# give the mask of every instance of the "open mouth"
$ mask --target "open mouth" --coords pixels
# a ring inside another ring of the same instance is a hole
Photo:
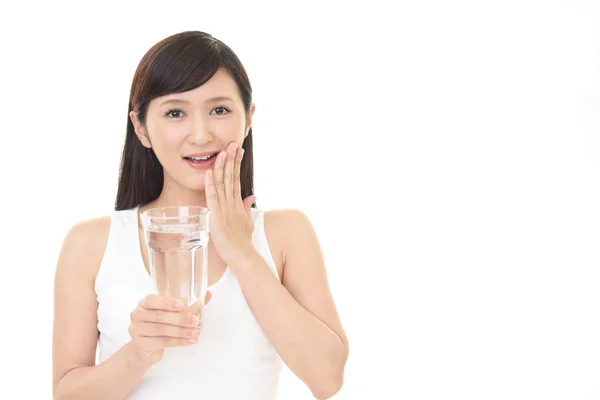
[[[218,154],[219,153],[215,153],[213,154],[208,156],[200,157],[184,157],[185,160],[192,163],[200,165],[210,163]]]

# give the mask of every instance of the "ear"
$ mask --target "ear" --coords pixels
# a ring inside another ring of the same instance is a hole
[[[145,127],[140,122],[135,111],[131,111],[129,115],[131,120],[133,124],[136,135],[144,147],[149,148],[153,147],[150,140]]]
[[[244,139],[248,136],[250,128],[252,127],[252,120],[254,112],[256,107],[254,103],[251,106],[249,113],[247,115],[246,122],[246,126],[245,130]]]

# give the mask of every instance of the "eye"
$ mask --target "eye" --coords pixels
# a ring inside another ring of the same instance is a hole
[[[182,110],[178,109],[171,109],[166,113],[166,117],[167,116],[174,119],[178,119],[184,116],[185,115]]]
[[[213,113],[214,111],[216,114],[217,115],[224,115],[230,112],[231,111],[227,108],[222,106],[219,106],[213,109]]]

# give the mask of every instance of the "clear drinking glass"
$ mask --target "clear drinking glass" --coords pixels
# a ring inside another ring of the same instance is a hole
[[[185,304],[185,312],[198,316],[200,328],[203,320],[204,301],[207,288],[209,225],[210,212],[208,208],[196,206],[174,206],[146,210],[140,215],[149,252],[150,267],[155,293],[173,299],[179,299]]]

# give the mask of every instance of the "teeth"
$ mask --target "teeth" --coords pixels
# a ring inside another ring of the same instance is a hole
[[[212,156],[207,156],[205,157],[189,157],[191,160],[196,161],[203,161],[207,160]]]

